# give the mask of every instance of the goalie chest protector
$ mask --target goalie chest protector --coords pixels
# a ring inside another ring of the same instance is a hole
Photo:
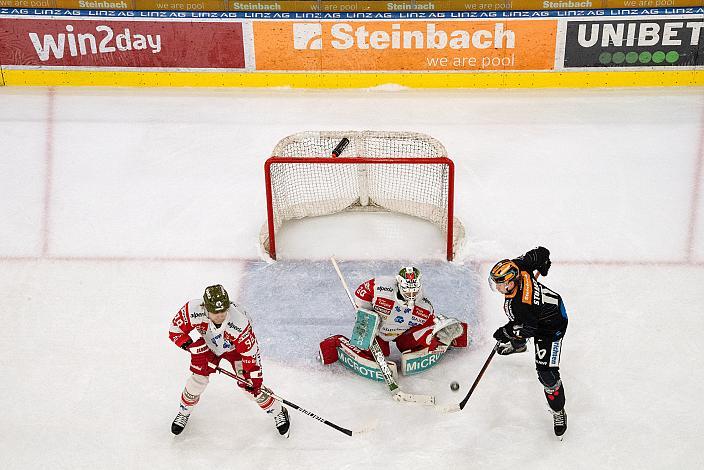
[[[393,277],[378,277],[361,284],[355,293],[360,307],[372,310],[380,315],[381,323],[378,335],[385,340],[393,340],[411,327],[424,324],[434,315],[434,308],[428,299],[424,297],[417,299],[415,303],[411,304],[398,299],[397,283]]]

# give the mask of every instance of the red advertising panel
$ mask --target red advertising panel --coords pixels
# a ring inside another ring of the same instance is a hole
[[[120,21],[84,19],[0,19],[0,63],[4,65],[49,66],[191,68],[245,68],[242,26],[240,22]]]

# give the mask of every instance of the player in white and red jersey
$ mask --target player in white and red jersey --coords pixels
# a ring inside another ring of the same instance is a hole
[[[190,369],[192,373],[187,382],[181,396],[180,410],[172,424],[172,432],[177,435],[181,433],[187,424],[190,414],[209,382],[209,375],[216,371],[209,364],[218,365],[222,358],[230,362],[234,371],[238,372],[251,386],[240,385],[258,405],[263,410],[274,417],[275,424],[280,434],[288,438],[290,425],[287,410],[262,390],[263,380],[258,343],[254,334],[249,316],[243,308],[229,300],[228,294],[221,285],[214,285],[206,288],[202,299],[193,299],[183,306],[173,319],[169,331],[169,337],[176,345],[191,353]],[[191,333],[198,338],[194,342]]]
[[[422,351],[430,355],[442,353],[451,345],[461,347],[467,346],[467,325],[457,319],[446,317],[435,312],[433,305],[422,293],[421,274],[417,267],[403,267],[395,277],[381,277],[373,278],[361,284],[355,291],[355,302],[357,306],[374,312],[379,315],[380,324],[376,339],[386,357],[390,354],[389,342],[394,342],[402,355]],[[335,335],[321,342],[321,359],[327,364],[337,361],[338,357],[336,349],[348,340],[343,336]],[[345,349],[346,353],[360,356],[365,359],[374,359],[369,351]]]

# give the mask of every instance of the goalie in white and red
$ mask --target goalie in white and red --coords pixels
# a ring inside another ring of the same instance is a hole
[[[287,410],[262,390],[263,379],[258,342],[254,334],[249,316],[243,308],[230,301],[227,291],[220,285],[214,285],[206,288],[202,299],[193,299],[182,307],[172,320],[169,335],[171,341],[191,354],[190,367],[192,374],[188,379],[181,396],[179,411],[172,424],[172,433],[178,435],[185,428],[193,408],[198,402],[209,381],[209,376],[216,371],[210,364],[217,366],[223,358],[231,364],[234,371],[252,385],[248,386],[240,385],[262,410],[273,416],[276,428],[282,436],[288,437],[290,424]],[[194,342],[190,335],[193,331],[197,338]]]
[[[354,299],[357,306],[375,313],[379,318],[378,329],[376,339],[385,356],[390,354],[390,342],[394,342],[401,353],[401,372],[405,375],[411,375],[425,370],[435,365],[449,347],[466,347],[468,342],[467,323],[436,313],[432,304],[422,293],[422,278],[420,270],[416,267],[403,267],[395,277],[380,277],[371,279],[363,283],[356,289]],[[320,358],[325,365],[339,361],[358,374],[376,380],[383,379],[370,351],[355,347],[344,335],[334,335],[320,342]],[[393,373],[397,367],[395,363],[388,361]]]

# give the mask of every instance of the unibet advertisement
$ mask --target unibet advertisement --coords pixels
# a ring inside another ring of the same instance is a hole
[[[556,20],[506,21],[341,21],[321,22],[259,21],[253,23],[256,64],[257,70],[290,71],[461,71],[548,70],[553,69],[557,26]]]
[[[121,21],[98,20],[0,19],[0,61],[3,65],[58,66],[186,68],[245,68],[242,24],[238,22]]]
[[[567,26],[564,68],[601,67],[667,67],[704,65],[704,20],[681,19],[655,20],[630,20],[625,19],[617,21],[569,21]]]

